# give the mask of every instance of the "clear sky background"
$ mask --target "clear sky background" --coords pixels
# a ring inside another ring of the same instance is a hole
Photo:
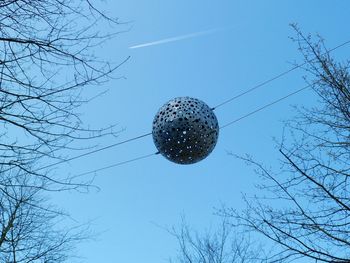
[[[108,14],[130,22],[124,29],[131,27],[128,32],[121,34],[96,53],[118,63],[130,55],[130,60],[115,74],[126,78],[112,80],[99,88],[109,92],[81,108],[83,122],[94,127],[117,123],[119,128],[126,128],[117,138],[101,141],[101,146],[110,144],[150,132],[154,115],[165,102],[177,96],[190,96],[198,98],[213,106],[291,67],[291,63],[303,61],[295,45],[289,38],[295,34],[288,24],[295,21],[305,33],[321,33],[330,48],[350,39],[349,26],[350,1],[300,0],[287,1],[207,0],[109,0],[101,6]],[[70,213],[77,222],[85,223],[91,220],[93,229],[100,234],[92,241],[79,245],[79,252],[84,262],[163,263],[176,253],[177,243],[169,234],[157,225],[168,227],[179,224],[183,214],[189,223],[199,230],[215,225],[218,219],[213,215],[214,209],[223,203],[237,209],[245,208],[241,199],[241,193],[253,194],[256,190],[253,185],[260,181],[250,167],[228,155],[228,150],[241,155],[247,153],[266,163],[274,165],[278,156],[273,137],[280,138],[282,134],[282,121],[293,116],[291,105],[309,105],[313,103],[313,92],[305,91],[222,130],[215,150],[208,158],[196,164],[184,166],[173,164],[160,155],[98,173],[94,182],[102,191],[83,194],[66,192],[56,195],[53,201]],[[298,70],[278,80],[217,110],[216,114],[221,125],[233,120],[261,106],[304,86],[303,70]],[[77,174],[157,151],[150,136],[146,138],[59,166],[59,172]],[[205,34],[176,42],[134,49],[129,47],[159,40],[200,32],[214,30],[211,34]],[[346,58],[350,48],[346,47],[335,52],[335,56]],[[90,90],[86,90],[86,95],[91,95]]]

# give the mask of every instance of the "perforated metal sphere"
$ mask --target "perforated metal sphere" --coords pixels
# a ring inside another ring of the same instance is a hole
[[[161,107],[154,119],[152,132],[154,142],[159,152],[170,161],[181,164],[190,164],[195,163],[207,157],[213,150],[217,142],[219,131],[218,121],[212,109],[206,104],[200,100],[188,97],[179,97],[171,100]]]

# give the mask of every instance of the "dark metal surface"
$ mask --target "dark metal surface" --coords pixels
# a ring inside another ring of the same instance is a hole
[[[171,100],[161,107],[154,119],[152,133],[154,142],[159,152],[170,161],[181,164],[190,164],[195,163],[207,157],[213,150],[217,142],[219,131],[218,121],[214,113],[208,105],[198,99],[187,97],[180,97]]]

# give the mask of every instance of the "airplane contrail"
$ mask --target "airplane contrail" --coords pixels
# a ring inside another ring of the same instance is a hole
[[[129,47],[131,49],[135,49],[140,48],[157,45],[183,40],[197,37],[211,34],[224,30],[223,28],[217,28],[215,29],[214,29],[203,31],[193,33],[179,36],[175,37],[168,38],[156,41],[146,43],[142,44],[136,45]]]

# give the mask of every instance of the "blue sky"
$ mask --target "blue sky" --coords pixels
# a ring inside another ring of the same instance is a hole
[[[348,1],[330,1],[320,0],[298,1],[194,0],[190,1],[144,0],[111,0],[101,5],[109,14],[129,22],[130,30],[107,43],[103,49],[97,50],[97,55],[119,62],[131,55],[130,60],[120,68],[116,75],[126,77],[105,83],[100,89],[108,89],[108,93],[81,108],[83,122],[92,126],[102,126],[114,123],[125,129],[117,138],[101,141],[102,146],[150,132],[153,118],[159,108],[170,99],[180,96],[190,96],[198,98],[213,106],[291,67],[291,63],[301,61],[296,45],[288,38],[294,34],[288,23],[296,22],[304,32],[321,33],[330,48],[350,39],[350,35],[343,29],[349,24],[348,17],[350,6]],[[214,208],[224,203],[236,209],[243,208],[241,193],[253,194],[256,190],[253,185],[260,181],[250,167],[228,155],[227,151],[242,154],[249,153],[259,160],[274,165],[278,156],[272,137],[281,138],[283,121],[294,116],[290,105],[309,105],[314,102],[312,91],[306,91],[222,130],[216,148],[208,158],[196,164],[184,166],[174,164],[159,156],[136,162],[98,173],[94,183],[101,188],[100,192],[92,192],[88,194],[64,193],[56,195],[54,201],[70,213],[74,219],[81,223],[91,221],[95,231],[100,233],[95,240],[79,245],[79,252],[86,263],[105,262],[125,262],[162,263],[176,254],[177,242],[163,229],[157,226],[171,227],[180,223],[182,214],[186,216],[188,223],[200,230],[215,224],[218,220],[213,214]],[[233,120],[261,106],[304,86],[303,71],[298,70],[274,82],[217,110],[216,114],[221,125]],[[150,136],[143,139],[84,158],[60,167],[59,171],[76,174],[157,151]],[[129,47],[159,40],[216,29],[221,29],[212,33],[174,42],[134,49]],[[346,57],[349,46],[335,52],[338,57]]]

